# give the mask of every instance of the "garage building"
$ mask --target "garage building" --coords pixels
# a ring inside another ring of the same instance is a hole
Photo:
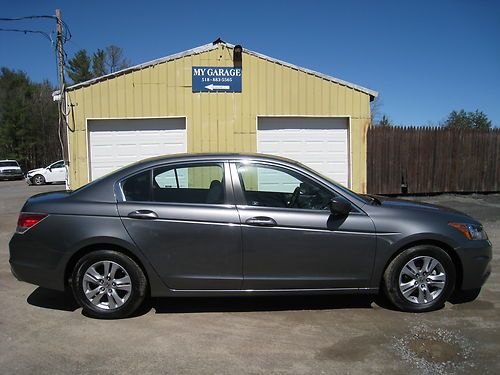
[[[370,101],[377,96],[376,92],[342,80],[303,68],[218,40],[209,44],[149,62],[69,87],[66,92],[69,152],[69,187],[74,189],[129,163],[156,155],[187,152],[256,152],[280,155],[298,160],[358,192],[366,192],[366,133],[370,123]]]

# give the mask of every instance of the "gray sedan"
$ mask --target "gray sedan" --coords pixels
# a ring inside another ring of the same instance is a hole
[[[16,232],[10,243],[10,261],[13,274],[20,280],[56,290],[71,288],[77,301],[90,316],[105,318],[127,317],[136,310],[147,296],[200,296],[326,293],[383,293],[394,306],[403,311],[420,312],[438,309],[451,297],[461,301],[474,300],[490,272],[491,244],[480,223],[465,214],[444,207],[367,195],[359,195],[292,160],[257,154],[183,154],[149,159],[130,165],[72,192],[56,192],[40,194],[28,199],[21,211]]]

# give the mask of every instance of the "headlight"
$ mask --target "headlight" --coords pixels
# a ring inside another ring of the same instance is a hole
[[[482,226],[473,224],[461,223],[449,222],[448,225],[456,229],[462,233],[467,239],[472,240],[487,240],[488,237]]]

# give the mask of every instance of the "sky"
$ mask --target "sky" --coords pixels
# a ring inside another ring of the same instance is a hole
[[[379,92],[380,98],[379,113],[388,115],[392,122],[398,125],[439,125],[452,110],[484,111],[496,127],[500,127],[500,0],[411,1],[301,1],[255,0],[242,2],[232,1],[137,1],[89,0],[55,1],[26,0],[22,1],[0,0],[0,18],[54,14],[58,7],[73,36],[65,46],[68,56],[83,48],[90,52],[114,44],[122,47],[127,58],[135,65],[211,42],[219,37],[226,41],[272,57],[342,79]],[[56,84],[57,76],[55,53],[49,41],[38,35],[0,31],[0,66],[25,71],[35,83],[46,78]],[[54,32],[56,24],[51,19],[19,22],[0,22],[0,28],[23,28]]]

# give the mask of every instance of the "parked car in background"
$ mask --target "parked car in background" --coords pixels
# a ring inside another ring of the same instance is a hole
[[[42,185],[47,183],[62,182],[66,182],[67,172],[63,159],[55,162],[44,168],[35,169],[28,171],[26,181],[27,179],[28,184],[38,185]]]
[[[0,160],[0,179],[4,179],[8,180],[13,179],[23,179],[24,175],[21,168],[19,164],[16,160]]]
[[[184,154],[148,159],[128,166],[92,182],[72,192],[64,191],[40,194],[28,199],[21,211],[16,232],[10,242],[10,261],[12,272],[18,279],[56,290],[72,289],[77,301],[89,315],[106,318],[118,318],[132,314],[148,294],[155,296],[201,296],[328,293],[384,293],[394,306],[404,311],[423,312],[440,308],[453,293],[464,300],[474,300],[490,273],[491,244],[481,224],[470,216],[445,207],[375,196],[357,194],[297,162],[279,157],[254,154]]]

